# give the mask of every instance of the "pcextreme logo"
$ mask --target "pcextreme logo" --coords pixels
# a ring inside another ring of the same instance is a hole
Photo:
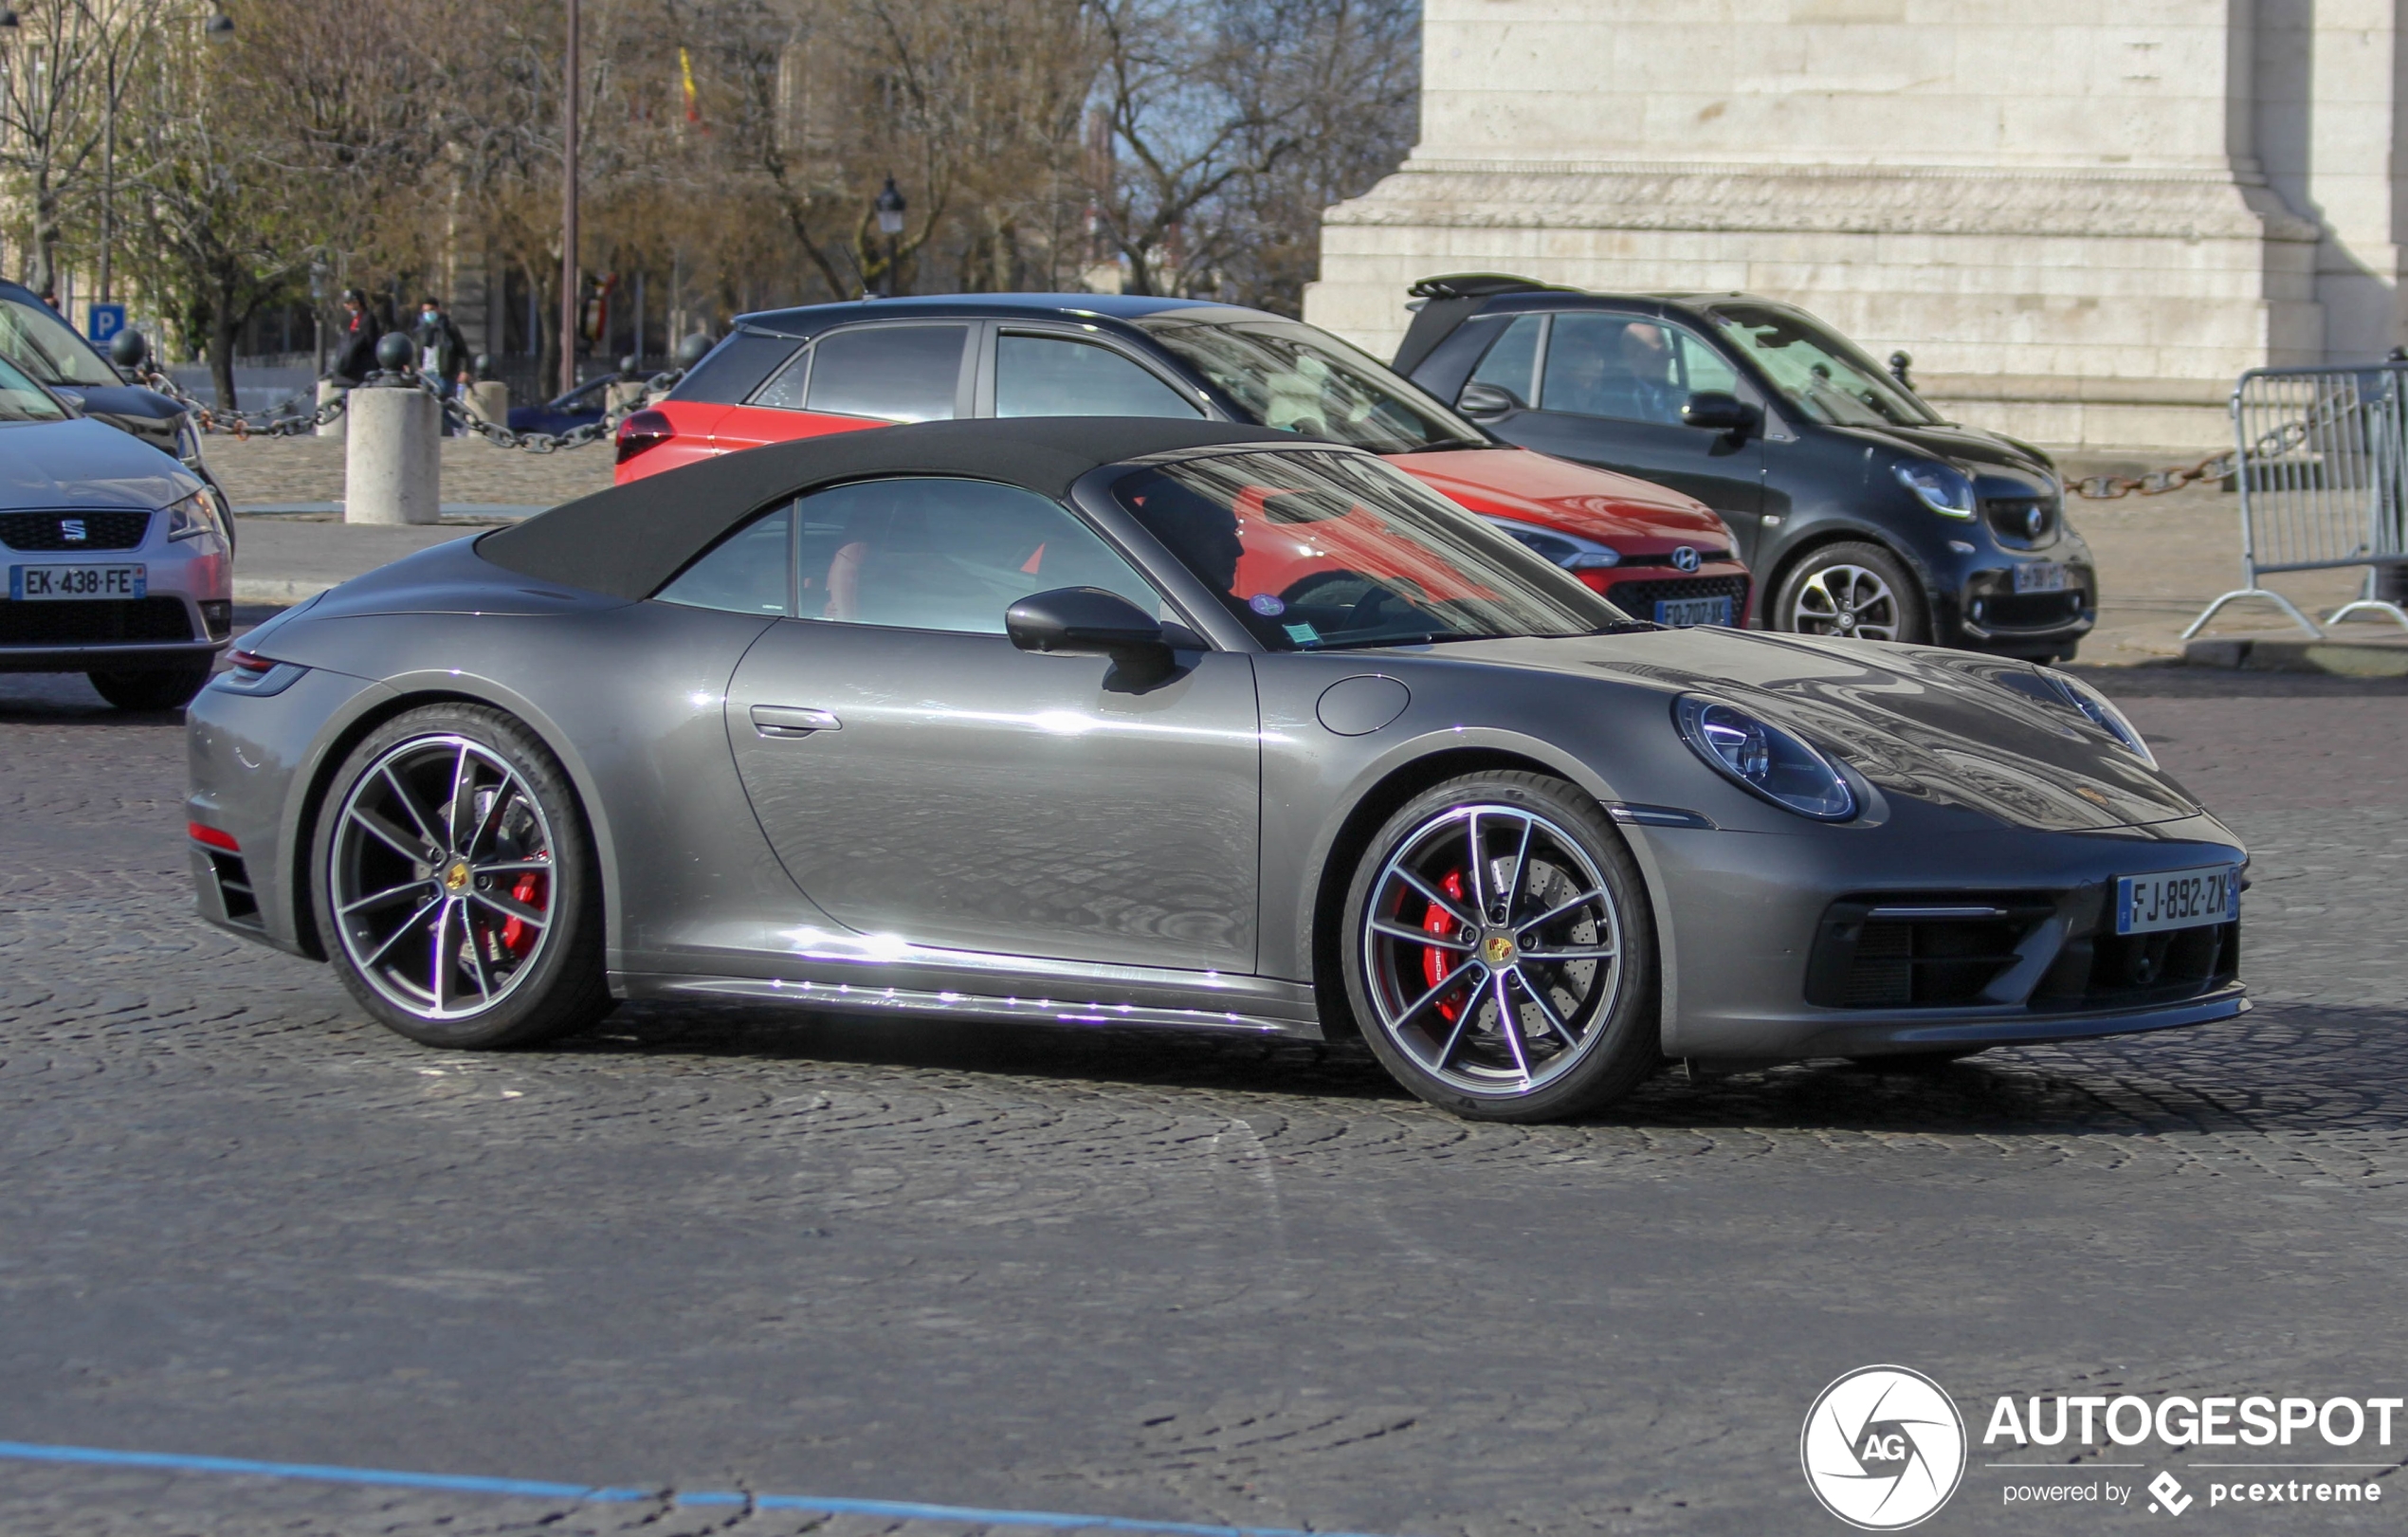
[[[1935,1381],[1920,1373],[1895,1365],[1869,1365],[1848,1373],[1827,1386],[1810,1407],[1801,1434],[1800,1459],[1809,1488],[1833,1516],[1863,1530],[1887,1531],[1911,1528],[1941,1510],[1964,1476],[1968,1435],[1953,1400]]]

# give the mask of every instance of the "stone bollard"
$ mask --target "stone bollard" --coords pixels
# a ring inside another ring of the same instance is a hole
[[[329,379],[321,379],[317,383],[316,395],[317,403],[321,408],[330,401],[340,397],[348,393],[348,387]],[[331,420],[315,428],[315,434],[320,438],[343,439],[345,416],[339,414]]]
[[[614,381],[605,388],[605,414],[615,417],[642,408],[647,402],[647,384],[643,379]]]
[[[506,427],[509,406],[508,385],[504,381],[487,379],[479,381],[469,386],[465,398],[467,409],[477,416],[496,426]]]
[[[348,407],[344,499],[346,523],[432,524],[440,521],[442,412],[438,402],[417,388],[370,386],[352,391]]]

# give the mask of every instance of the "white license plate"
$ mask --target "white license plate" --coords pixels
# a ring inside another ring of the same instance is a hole
[[[1654,607],[1653,621],[1670,627],[1688,627],[1698,625],[1730,625],[1732,618],[1732,599],[1726,596],[1657,601]]]
[[[97,599],[138,599],[147,595],[146,567],[141,564],[83,565],[78,564],[12,565],[9,570],[9,599],[16,601],[53,601]]]
[[[2236,866],[2216,866],[2117,879],[2116,934],[2127,935],[2224,924],[2237,920],[2240,870]]]
[[[2014,566],[2013,584],[2016,594],[2058,593],[2069,589],[2069,568],[2062,563],[2051,562],[2034,562]]]

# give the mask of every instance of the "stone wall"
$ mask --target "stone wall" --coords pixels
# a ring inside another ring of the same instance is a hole
[[[1956,414],[2056,443],[2220,443],[2222,397],[2245,367],[2376,357],[2399,339],[2390,147],[2398,71],[2385,7],[2364,0],[2134,0],[2115,8],[2058,0],[1429,0],[1422,139],[1401,172],[1324,216],[1323,281],[1307,294],[1307,317],[1386,355],[1403,332],[1405,285],[1433,272],[1489,270],[1608,290],[1746,290],[1804,303],[1880,355],[1906,349],[1930,393]]]

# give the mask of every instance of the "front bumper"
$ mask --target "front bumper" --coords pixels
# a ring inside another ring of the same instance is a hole
[[[163,519],[154,515],[150,533],[134,548],[82,551],[23,551],[0,545],[0,583],[5,583],[9,566],[139,564],[144,568],[146,595],[139,599],[84,599],[58,602],[9,601],[0,584],[0,672],[54,671],[129,671],[205,666],[228,645],[232,631],[231,557],[213,537],[170,541],[159,531]]]
[[[1961,1045],[2053,1040],[2134,1033],[2227,1018],[2243,1011],[2237,924],[2185,930],[2184,954],[2138,954],[2132,941],[2103,933],[2116,877],[2247,862],[2246,851],[2211,816],[2098,833],[1943,832],[1906,811],[1888,826],[1838,826],[1782,835],[1668,827],[1625,828],[1640,850],[1655,892],[1667,985],[1663,1048],[1667,1054],[1710,1061],[1907,1052]],[[1881,985],[1881,961],[1851,972],[1869,908],[1994,905],[2003,915],[1994,935],[1971,934],[1963,965],[1944,961],[1926,970],[1951,985],[1925,990],[1912,960],[1905,971],[1919,980],[1891,992]],[[1850,946],[1834,969],[1834,944]]]

